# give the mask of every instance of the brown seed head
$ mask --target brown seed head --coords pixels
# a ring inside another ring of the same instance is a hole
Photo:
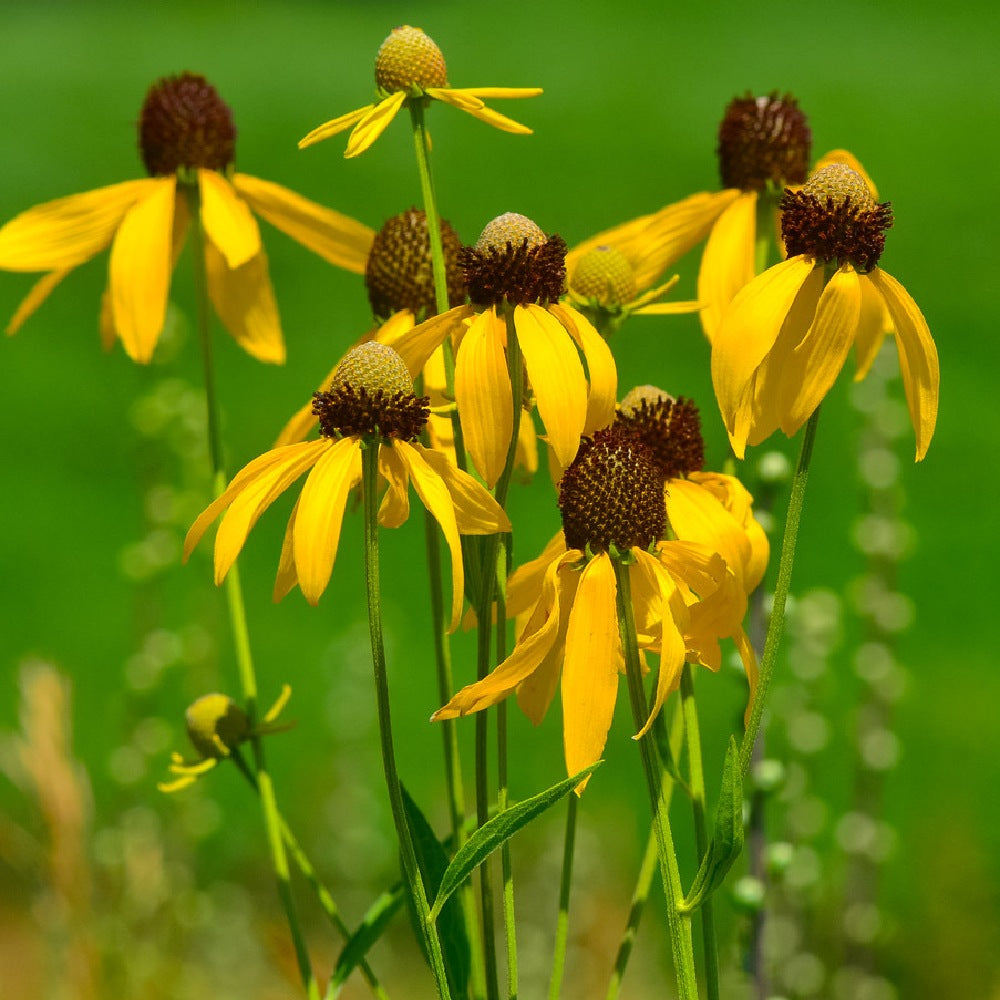
[[[373,313],[379,319],[384,321],[398,311],[409,309],[416,315],[436,313],[435,295],[430,247],[425,212],[412,208],[387,220],[375,236],[366,264],[365,281]],[[466,293],[463,273],[457,261],[462,244],[456,232],[447,221],[440,220],[450,307],[458,305],[465,301]]]
[[[421,29],[405,25],[393,29],[378,50],[375,65],[376,84],[380,91],[388,93],[433,87],[448,88],[446,64],[443,55],[437,45]]]
[[[723,187],[762,191],[769,181],[779,186],[802,183],[806,178],[811,155],[811,133],[806,116],[799,108],[796,99],[789,94],[781,96],[774,92],[768,96],[754,97],[748,94],[729,103],[719,129],[717,150]]]
[[[213,86],[201,75],[185,72],[178,76],[163,78],[150,88],[142,106],[138,125],[140,154],[150,176],[164,176],[174,173],[181,167],[209,169],[223,171],[234,162],[236,131],[231,110],[221,99]]]
[[[415,397],[412,379],[401,357],[390,347],[375,341],[369,341],[352,348],[337,367],[329,390],[313,394],[313,412],[319,419],[321,434],[333,438],[357,435],[415,440],[423,429],[429,414],[429,399]]]
[[[561,511],[567,547],[595,552],[608,551],[612,545],[622,552],[634,546],[645,550],[662,537],[667,524],[662,477],[646,445],[624,427],[613,425],[583,440],[577,455],[560,480],[558,505]]]
[[[890,202],[880,203],[876,202],[864,178],[846,164],[832,163],[816,172],[799,191],[786,190],[780,203],[782,234],[788,257],[805,254],[825,263],[836,261],[840,266],[849,261],[860,273],[866,273],[875,267],[884,249],[885,233],[893,224]]]
[[[547,237],[537,225],[525,216],[514,213],[505,213],[488,223],[474,247],[463,247],[458,258],[464,271],[471,301],[476,305],[486,307],[506,301],[512,305],[535,303],[546,304],[559,298],[565,290],[565,265],[566,243],[557,235]]]
[[[699,413],[693,402],[682,397],[676,399],[653,386],[642,386],[632,390],[623,400],[616,416],[615,425],[620,426],[634,434],[649,448],[652,459],[659,470],[664,481],[683,476],[702,469],[704,465],[704,442],[701,434]]]

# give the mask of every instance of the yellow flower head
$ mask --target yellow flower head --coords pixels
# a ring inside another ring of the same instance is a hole
[[[507,360],[508,336],[516,336],[528,380],[550,444],[563,467],[573,461],[581,436],[607,424],[612,417],[618,377],[611,351],[589,321],[577,310],[558,301],[565,288],[565,243],[558,235],[548,236],[530,219],[516,213],[506,213],[490,221],[474,246],[463,248],[460,258],[472,303],[430,319],[399,340],[396,346],[411,368],[420,367],[434,349],[451,336],[456,347],[455,392],[468,451],[474,465],[489,486],[495,484],[504,468],[513,430],[513,400]],[[581,351],[587,363],[586,374],[580,358]]]
[[[933,434],[938,406],[939,374],[937,351],[922,313],[902,285],[877,265],[892,218],[889,203],[878,203],[866,179],[847,163],[829,163],[816,172],[800,191],[787,191],[782,199],[782,235],[789,258],[755,278],[733,300],[713,341],[712,372],[716,394],[734,450],[742,458],[747,443],[758,444],[779,427],[790,436],[812,415],[837,377],[852,346],[856,346],[859,375],[865,373],[886,331],[886,313],[895,332],[907,402],[916,435],[916,459],[923,459]]]
[[[378,447],[379,472],[389,486],[378,515],[382,526],[397,527],[409,517],[409,482],[439,523],[451,553],[453,587],[452,626],[458,625],[465,585],[459,534],[489,534],[511,530],[509,521],[492,496],[469,475],[453,467],[444,456],[416,442],[427,418],[427,398],[414,395],[412,375],[394,349],[372,340],[353,349],[339,365],[329,389],[315,394],[313,405],[323,435],[320,439],[278,447],[255,459],[236,475],[223,494],[198,517],[185,539],[185,559],[210,525],[225,510],[215,540],[215,579],[220,584],[237,557],[251,528],[266,508],[305,472],[311,469],[288,523],[273,595],[280,600],[296,583],[310,603],[316,604],[330,579],[339,544],[340,531],[350,491],[361,480],[361,448]]]
[[[275,721],[291,696],[290,686],[284,685],[278,698],[256,727],[251,727],[248,715],[229,697],[218,692],[199,697],[185,710],[185,725],[188,737],[198,755],[194,761],[187,761],[178,753],[172,753],[169,770],[178,777],[171,781],[158,783],[159,790],[166,792],[178,791],[188,786],[223,760],[234,756],[239,766],[244,767],[238,747],[249,739],[290,729],[295,723],[279,723]]]
[[[375,63],[376,101],[318,126],[299,142],[299,148],[304,148],[353,127],[344,156],[349,158],[359,155],[373,144],[405,104],[414,101],[426,104],[431,100],[438,100],[451,105],[501,130],[518,134],[530,134],[532,130],[487,107],[482,98],[521,98],[537,96],[543,92],[540,88],[502,88],[496,87],[455,89],[448,86],[446,62],[437,44],[419,28],[405,25],[394,29],[379,48]]]
[[[262,361],[283,362],[285,349],[265,254],[254,212],[333,264],[360,274],[373,236],[369,227],[314,203],[274,183],[234,171],[236,129],[230,109],[204,77],[190,72],[158,81],[148,93],[139,116],[139,149],[150,178],[124,182],[49,202],[26,211],[0,229],[0,269],[23,272],[47,272],[22,303],[6,330],[14,334],[68,272],[111,245],[108,286],[102,305],[100,330],[106,348],[118,337],[132,359],[145,363],[152,357],[164,323],[172,272],[196,213],[205,231],[205,264],[209,296],[222,323],[242,347]]]
[[[564,528],[538,559],[520,568],[508,582],[508,614],[524,624],[512,654],[487,677],[460,690],[433,718],[451,718],[487,708],[516,691],[519,705],[537,725],[544,716],[557,688],[561,687],[566,773],[575,774],[601,757],[611,723],[624,659],[616,609],[617,585],[612,559],[625,559],[628,569],[640,646],[660,652],[660,675],[653,709],[642,731],[648,728],[679,675],[685,658],[702,659],[699,647],[709,635],[709,622],[695,614],[699,596],[710,597],[727,573],[722,558],[691,543],[659,542],[667,526],[662,477],[648,448],[629,430],[612,426],[586,439],[560,482],[559,503]],[[663,546],[671,553],[668,560],[659,555]]]

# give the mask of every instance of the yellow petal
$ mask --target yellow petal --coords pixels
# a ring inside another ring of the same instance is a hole
[[[741,193],[719,216],[709,235],[703,254],[698,277],[698,300],[703,306],[700,316],[705,334],[712,341],[724,311],[739,291],[754,278],[755,270],[755,251],[757,192],[751,191]]]
[[[677,315],[698,312],[702,307],[702,303],[695,300],[653,303],[631,310],[634,315]]]
[[[439,100],[463,111],[479,110],[485,106],[481,98],[463,89],[431,87],[424,91],[429,97]]]
[[[518,439],[515,456],[515,469],[520,470],[524,477],[529,480],[537,472],[539,463],[537,437],[535,426],[530,412],[525,411],[520,415]]]
[[[217,171],[201,168],[198,172],[201,202],[201,215],[207,236],[222,254],[230,268],[237,268],[257,255],[262,250],[259,229],[247,203],[240,197],[230,182]]]
[[[606,552],[590,560],[582,573],[570,614],[561,684],[565,758],[568,775],[575,774],[601,758],[612,721],[618,688],[618,662],[621,647],[616,610],[616,584],[614,568]],[[585,779],[575,790],[579,794],[587,784]]]
[[[587,388],[582,365],[574,343],[560,322],[543,307],[532,305],[514,307],[514,321],[517,335],[540,416],[557,459],[566,468],[576,455],[587,416]]]
[[[843,367],[857,331],[862,299],[858,275],[848,263],[835,272],[822,291],[813,320],[800,343],[793,349],[782,371],[779,408],[782,413],[781,428],[789,436],[793,435],[807,420],[823,400]]]
[[[458,529],[461,534],[491,534],[499,532],[510,532],[512,528],[507,515],[494,498],[482,485],[469,474],[453,465],[445,455],[414,442],[410,447],[420,454],[446,487],[453,505]]]
[[[455,381],[455,395],[461,417],[466,448],[475,466],[489,487],[493,488],[504,469],[513,431],[513,413],[512,390],[504,347],[506,330],[504,318],[498,316],[492,307],[475,317],[464,336],[456,358]]]
[[[641,568],[654,579],[659,589],[660,601],[659,626],[660,663],[657,679],[657,686],[648,718],[633,738],[638,739],[647,733],[670,692],[676,688],[686,656],[686,645],[675,618],[684,616],[680,606],[677,588],[662,565],[650,554],[636,549],[637,564],[629,569],[630,573]]]
[[[617,397],[617,370],[613,355],[607,343],[585,316],[573,307],[553,302],[548,308],[550,313],[556,317],[573,338],[583,353],[586,362],[588,379],[588,391],[587,410],[583,433],[588,434],[608,426],[613,421]]]
[[[248,481],[229,500],[228,509],[219,526],[215,542],[215,582],[220,584],[240,552],[248,534],[263,512],[331,446],[326,439],[278,450],[275,461],[261,470],[260,474]]]
[[[71,269],[64,269],[51,272],[37,281],[28,294],[21,302],[6,328],[6,334],[11,335],[16,334],[23,324],[45,300],[58,283],[69,273]]]
[[[302,149],[345,131],[353,126],[375,108],[374,104],[360,108],[328,121],[314,129],[298,142],[298,148]]]
[[[814,269],[813,259],[800,255],[778,264],[759,275],[739,292],[727,310],[712,342],[711,365],[713,384],[724,422],[737,456],[742,458],[752,418],[754,379],[757,371],[777,340],[783,324],[800,290]]]
[[[300,494],[293,535],[293,556],[301,590],[309,603],[316,605],[329,580],[337,553],[342,522],[350,489],[361,479],[361,453],[359,440],[353,436],[331,443],[326,439],[311,444],[323,444],[328,448],[316,462]]]
[[[205,242],[205,258],[210,298],[221,322],[241,347],[254,357],[264,362],[282,364],[287,357],[276,303],[268,271],[267,257],[262,245],[258,255],[237,268],[230,268],[212,242]]]
[[[920,460],[925,456],[935,429],[939,394],[939,366],[937,350],[926,321],[918,306],[903,286],[887,272],[877,267],[861,280],[871,281],[882,295],[895,329],[905,393],[916,437],[916,460]]]
[[[379,451],[379,473],[386,480],[388,487],[380,505],[378,513],[378,523],[384,527],[395,528],[400,526],[408,519],[410,511],[409,496],[409,474],[398,450],[392,447],[381,447]]]
[[[532,605],[541,591],[545,575],[552,562],[567,552],[564,535],[561,529],[547,544],[544,550],[537,558],[525,563],[512,573],[507,582],[507,594],[506,609],[508,618],[514,618],[526,612]]]
[[[537,668],[552,647],[558,634],[560,614],[557,580],[557,573],[562,566],[580,557],[576,550],[556,556],[547,568],[532,620],[510,655],[485,678],[463,688],[452,697],[450,701],[432,716],[432,721],[458,717],[492,706],[507,696],[528,676]]]
[[[481,121],[507,133],[525,135],[533,134],[533,130],[519,122],[488,107],[477,109],[467,110],[467,113]]]
[[[370,147],[388,126],[398,112],[407,96],[406,91],[400,91],[393,94],[370,109],[358,122],[351,133],[344,156],[349,159],[359,155]]]
[[[0,229],[0,269],[15,271],[46,271],[70,269],[90,259],[109,244],[123,218],[132,206],[148,197],[165,182],[162,178],[129,181],[50,201],[21,213]]]
[[[439,524],[451,554],[453,595],[452,612],[449,631],[454,631],[460,622],[464,595],[464,571],[459,533],[452,499],[444,483],[415,447],[405,442],[397,440],[391,445],[407,469],[414,487],[426,509],[431,512]]]
[[[298,583],[298,577],[294,559],[294,529],[299,501],[297,497],[288,521],[283,539],[282,547],[272,595],[272,599],[276,602],[284,598]]]
[[[712,551],[720,553],[727,563],[741,572],[751,557],[750,542],[741,526],[715,496],[696,482],[678,479],[668,482],[666,499],[668,520],[678,539],[704,544]]]
[[[110,288],[114,325],[126,351],[132,359],[145,364],[150,360],[163,325],[171,277],[173,220],[176,182],[175,177],[157,178],[154,185],[145,188],[148,195],[129,209],[119,227],[112,246],[110,262]]]
[[[861,310],[855,342],[855,371],[854,380],[859,381],[867,375],[881,347],[887,333],[892,332],[892,325],[884,301],[875,286],[869,281],[861,279],[860,284],[862,297]]]
[[[474,314],[471,306],[462,305],[427,320],[402,335],[392,345],[403,360],[411,376],[417,378],[433,351],[441,345],[447,337],[462,329],[463,321]]]
[[[374,236],[373,229],[349,217],[318,204],[278,184],[238,172],[233,178],[233,184],[237,191],[249,204],[257,214],[301,244],[334,265],[359,274],[364,273]]]
[[[451,95],[460,95],[482,99],[509,99],[530,98],[543,94],[543,88],[478,87],[471,88],[446,88]],[[427,93],[437,96],[438,91],[443,88],[428,88]]]

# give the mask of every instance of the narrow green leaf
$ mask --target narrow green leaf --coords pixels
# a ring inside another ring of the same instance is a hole
[[[497,814],[476,831],[455,855],[443,875],[431,913],[432,917],[437,915],[451,895],[489,855],[540,814],[557,802],[597,768],[604,761],[598,761],[571,777],[566,779],[528,799],[519,802]]]
[[[402,884],[398,884],[391,889],[381,894],[369,908],[358,928],[346,943],[339,956],[326,993],[327,1000],[336,997],[349,976],[374,944],[378,940],[404,900],[405,892]]]
[[[677,905],[680,913],[690,913],[699,907],[709,895],[720,886],[742,850],[744,838],[742,780],[739,762],[739,751],[734,737],[731,737],[725,760],[719,801],[716,812],[713,836],[690,890],[684,900]]]
[[[464,917],[458,899],[447,902],[440,912],[431,916],[437,922],[445,968],[452,995],[457,997],[466,996],[471,966],[471,955]],[[449,863],[449,858],[428,821],[405,787],[400,785],[418,866],[428,899],[434,898]],[[423,935],[417,924],[417,938],[423,945]],[[411,908],[411,917],[417,921],[416,909]]]

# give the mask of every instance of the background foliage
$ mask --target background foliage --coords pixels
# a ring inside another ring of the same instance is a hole
[[[917,621],[899,640],[910,683],[896,718],[904,753],[884,805],[899,838],[885,875],[885,969],[904,997],[999,995],[1000,946],[996,622],[997,301],[998,15],[989,4],[671,5],[625,0],[611,4],[332,3],[86,3],[5,4],[0,83],[0,219],[55,197],[142,175],[133,126],[146,88],[158,77],[188,69],[206,74],[236,113],[238,169],[277,181],[374,226],[420,200],[409,135],[401,122],[357,161],[343,162],[341,139],[299,153],[294,142],[317,123],[369,101],[374,53],[391,26],[414,22],[442,46],[453,85],[544,86],[543,98],[497,106],[536,129],[529,138],[508,137],[445,107],[431,109],[435,173],[442,211],[468,243],[494,214],[518,210],[574,242],[697,190],[716,188],[715,133],[724,105],[736,94],[791,90],[811,119],[816,154],[844,145],[858,155],[896,212],[882,264],[903,282],[925,312],[942,356],[941,420],[927,460],[913,468],[908,437],[899,456],[917,546],[902,568],[899,588],[913,599]],[[176,542],[208,491],[199,454],[199,360],[185,312],[192,298],[184,260],[174,284],[173,336],[149,369],[99,349],[97,319],[107,255],[71,275],[19,335],[0,344],[0,425],[5,469],[0,497],[0,716],[7,774],[15,779],[20,680],[25,661],[43,657],[72,678],[72,752],[87,769],[93,799],[89,846],[95,912],[117,909],[94,933],[129,938],[134,963],[182,953],[214,993],[227,971],[276,913],[257,812],[233,774],[220,772],[182,801],[155,792],[170,749],[182,747],[182,708],[202,691],[235,688],[221,595],[211,588],[206,554],[181,567]],[[296,592],[278,606],[269,601],[284,520],[277,510],[262,521],[242,562],[264,700],[288,680],[297,730],[270,743],[281,801],[356,917],[394,862],[378,769],[363,610],[359,519],[348,527],[332,585],[315,611]],[[286,367],[261,367],[221,335],[218,350],[231,467],[259,454],[369,319],[362,286],[273,231],[264,233],[290,351]],[[417,521],[385,540],[386,623],[404,779],[437,818],[438,735],[425,721],[435,706],[422,579],[422,537]],[[645,807],[626,724],[584,799],[579,929],[608,961],[619,924],[600,915],[621,912],[643,834]],[[824,406],[793,587],[845,592],[862,559],[846,542],[856,513],[855,422],[843,381]],[[28,783],[0,780],[1,987],[43,988],[38,847],[48,835]],[[724,438],[709,385],[707,348],[694,317],[633,319],[615,344],[622,388],[651,380],[701,403],[711,466],[724,458]],[[855,693],[849,620],[822,686],[830,739],[811,758],[812,778],[834,817],[847,797],[847,720]],[[536,731],[514,712],[513,795],[525,797],[562,775],[556,716]],[[557,524],[545,476],[511,500],[520,559],[534,555]],[[710,766],[718,765],[743,694],[735,675],[703,679]],[[525,863],[526,899],[541,885],[554,891],[559,821],[554,819]],[[0,316],[9,316],[30,285],[29,276],[0,275]],[[536,950],[543,962],[551,919],[525,931],[526,977]],[[244,964],[259,996],[280,987]],[[470,647],[458,646],[458,677],[471,675]],[[686,263],[682,288],[693,294],[693,269]],[[212,924],[212,912],[230,914],[226,930]]]

